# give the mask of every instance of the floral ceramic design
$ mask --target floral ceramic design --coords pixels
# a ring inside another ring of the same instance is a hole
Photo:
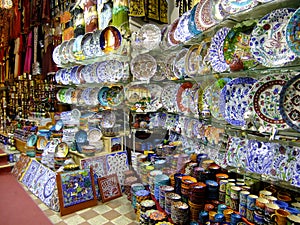
[[[190,33],[194,36],[199,34],[203,31],[197,29],[197,26],[195,20],[196,19],[195,16],[196,11],[198,7],[198,3],[199,4],[198,2],[191,10],[191,11],[188,23],[188,29]]]
[[[299,36],[300,28],[300,8],[298,8],[293,14],[289,20],[286,26],[286,40],[289,47],[297,56],[300,56],[300,40]]]
[[[165,86],[164,85],[163,91],[161,97],[163,108],[164,108],[169,112],[176,112],[177,110],[176,98],[173,97],[176,96],[176,95],[181,84],[169,84]]]
[[[289,125],[288,126],[299,132],[300,132],[300,74],[298,74],[286,83],[283,87],[280,93],[279,105],[280,113],[285,122]]]
[[[146,105],[147,111],[152,111],[152,112],[156,111],[162,107],[161,97],[163,89],[160,85],[156,84],[150,84],[147,86],[150,93],[150,102]]]
[[[60,55],[59,54],[59,50],[61,46],[62,45],[59,45],[55,47],[52,54],[52,58],[55,64],[60,65],[61,63]]]
[[[250,40],[250,36],[253,29],[256,24],[256,21],[247,21],[238,24],[231,29],[227,35],[224,41],[223,52],[224,50],[224,56],[226,63],[230,66],[230,70],[233,71],[246,70],[255,67],[258,63],[256,59],[252,55],[249,44]]]
[[[189,17],[191,16],[191,12],[190,11],[186,11],[180,18],[178,24],[174,33],[174,38],[179,41],[181,42],[185,42],[192,38],[193,35],[190,32],[188,28],[188,23],[190,18]]]
[[[110,107],[116,107],[120,105],[123,102],[124,98],[123,86],[119,86],[115,85],[111,87],[110,87],[108,91],[106,96],[107,102]]]
[[[111,110],[104,110],[106,111],[102,111],[100,115],[101,115],[101,117],[100,124],[102,128],[112,128],[115,124],[116,120],[116,116],[114,112]]]
[[[239,78],[236,78],[230,81],[225,85],[221,91],[220,96],[220,110],[224,119],[229,123],[236,126],[244,126],[246,123],[244,119],[244,115],[248,105],[248,95],[250,90],[252,86],[257,80],[249,77],[243,77]]]
[[[169,45],[171,46],[175,46],[179,44],[180,42],[180,41],[175,39],[175,32],[177,28],[179,21],[180,17],[176,19],[169,25],[169,28],[167,32],[168,32],[167,35],[167,40]]]
[[[176,55],[175,59],[174,60],[173,69],[174,75],[175,75],[177,79],[182,79],[186,77],[185,65],[185,61],[186,55],[188,51],[188,49],[184,48],[183,49],[179,51]]]
[[[197,75],[199,68],[199,52],[198,54],[199,45],[192,45],[189,49],[187,53],[186,52],[185,61],[185,70],[186,74],[190,77],[194,77]]]
[[[107,97],[107,92],[109,91],[109,87],[106,86],[102,87],[99,91],[98,96],[98,100],[100,104],[101,105],[105,107],[108,106]]]
[[[219,22],[223,21],[223,20],[228,14],[223,8],[221,2],[223,1],[221,0],[212,0],[211,3],[212,11],[212,15],[214,20]]]
[[[227,144],[226,151],[225,165],[241,168],[246,168],[246,159],[247,153],[248,147],[247,149],[248,143],[248,139],[241,138],[237,137],[229,137]]]
[[[295,60],[296,56],[292,50],[290,50],[286,41],[286,25],[289,19],[295,11],[295,9],[283,8],[272,11],[260,19],[256,26],[253,30],[251,35],[250,44],[251,51],[256,60],[264,66],[269,67],[279,67],[284,65],[289,62]]]
[[[182,84],[181,85],[178,90],[176,96],[177,107],[180,112],[185,113],[189,113],[190,111],[189,104],[190,106],[190,98],[189,98],[187,90],[191,88],[192,88],[193,84],[190,82],[186,82]]]
[[[235,14],[242,11],[252,8],[258,4],[257,0],[224,0],[220,2],[224,10],[230,14]]]
[[[81,41],[81,47],[83,54],[86,57],[84,58],[89,58],[93,57],[93,53],[91,41],[93,37],[93,33],[90,32],[85,34]]]
[[[154,57],[148,54],[140,54],[131,60],[130,67],[132,73],[135,78],[139,80],[147,81],[151,79],[154,75],[156,71],[157,67],[156,61]]]
[[[254,140],[249,140],[246,161],[246,169],[252,172],[260,174],[270,175],[271,170],[274,157],[276,150],[274,150],[279,148],[279,144],[275,143],[262,142]]]
[[[222,88],[232,79],[228,78],[220,78],[211,85],[211,88],[209,93],[208,94],[208,103],[211,115],[216,119],[219,120],[224,120],[220,110],[220,106],[219,101]]]
[[[195,13],[195,21],[197,29],[198,30],[204,31],[216,24],[215,20],[213,20],[211,12],[211,1],[209,0],[200,0],[199,4],[197,6]]]
[[[280,97],[280,93],[283,87],[286,83],[292,76],[288,74],[273,74],[264,77],[258,80],[253,86],[250,91],[249,96],[249,102],[247,111],[250,113],[254,123],[257,128],[259,127],[260,130],[270,132],[273,127],[277,129],[284,129],[288,128],[288,126],[281,116],[280,111],[279,101]]]
[[[209,51],[209,60],[211,63],[212,69],[217,72],[223,72],[229,69],[229,65],[226,62],[224,58],[223,45],[224,47],[224,41],[226,37],[226,36],[230,30],[230,28],[226,27],[221,27],[223,28],[219,29],[213,37],[211,41],[211,43]]]

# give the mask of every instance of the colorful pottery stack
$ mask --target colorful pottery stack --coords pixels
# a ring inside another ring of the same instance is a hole
[[[189,202],[199,205],[203,205],[205,200],[206,194],[206,184],[202,182],[198,182],[190,185],[189,198]]]
[[[229,208],[230,207],[231,197],[230,198],[231,187],[236,185],[235,184],[235,183],[228,180],[228,183],[226,185],[226,189],[225,202],[225,206],[226,204]]]
[[[239,209],[239,199],[241,188],[242,187],[235,186],[231,186],[230,197],[230,206],[234,211],[238,211]]]
[[[167,219],[167,214],[164,212],[156,210],[157,211],[152,212],[149,217],[150,217],[150,223],[148,224],[157,224],[157,223],[166,221],[167,223],[168,217]]]
[[[217,182],[213,180],[206,180],[205,185],[206,183],[207,189],[207,199],[212,200],[217,200],[218,198],[219,186]]]
[[[240,190],[239,197],[239,214],[244,217],[246,218],[247,202],[247,198],[250,193],[249,191],[242,190],[241,192]]]
[[[173,203],[181,200],[181,196],[179,194],[172,192],[168,192],[170,193],[166,193],[165,204],[165,211],[169,216],[171,213],[171,207]]]
[[[154,195],[155,199],[159,200],[160,198],[160,186],[167,185],[169,185],[170,181],[168,176],[164,174],[160,174],[162,175],[157,175],[154,180]]]
[[[143,184],[139,183],[134,183],[136,184],[132,184],[131,187],[131,203],[134,209],[136,209],[136,192],[140,190],[145,190],[145,186]]]
[[[174,192],[174,188],[173,186],[165,185],[161,185],[159,188],[159,204],[162,209],[166,208],[165,207],[165,203],[166,193],[173,192]]]
[[[195,221],[198,220],[199,214],[203,209],[204,208],[204,204],[196,204],[192,203],[189,199],[188,204],[190,209],[190,213],[191,221]]]
[[[248,221],[253,222],[254,220],[254,215],[255,207],[256,199],[259,197],[256,195],[251,194],[247,196],[247,202],[246,217]]]
[[[154,188],[155,178],[157,175],[161,175],[163,174],[161,170],[151,170],[153,171],[149,172],[148,182],[150,191],[153,196],[154,194]]]
[[[223,179],[219,181],[219,201],[223,203],[225,203],[226,190],[226,186],[228,182],[228,180],[227,179]]]
[[[178,224],[187,224],[189,220],[189,208],[188,204],[185,203],[181,201],[176,201],[178,202],[173,202],[171,206],[171,218],[173,222],[173,223]]]
[[[156,209],[156,206],[155,201],[148,199],[149,200],[144,200],[140,202],[140,210],[141,214],[149,210]]]
[[[184,201],[187,203],[187,200],[189,196],[190,191],[190,187],[191,185],[196,183],[197,181],[197,179],[191,176],[183,176],[181,180],[181,192],[183,200]]]
[[[131,200],[131,188],[132,184],[136,183],[138,182],[138,178],[134,176],[130,176],[126,178],[124,182],[124,192],[127,196],[127,199],[130,200]]]
[[[156,209],[150,209],[152,210],[148,210],[145,212],[140,212],[139,218],[136,219],[138,220],[140,225],[148,225],[150,222],[150,214],[156,211]]]

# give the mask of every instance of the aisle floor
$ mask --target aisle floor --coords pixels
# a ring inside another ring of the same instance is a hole
[[[32,198],[43,212],[47,215],[51,222],[56,225],[135,225],[139,224],[136,220],[136,215],[130,201],[129,201],[124,193],[123,196],[105,203],[98,201],[98,205],[90,208],[84,209],[68,215],[60,216],[59,212],[56,212],[50,209],[39,199],[24,187],[26,191]]]

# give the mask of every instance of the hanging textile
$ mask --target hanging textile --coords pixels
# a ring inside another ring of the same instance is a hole
[[[159,0],[148,0],[148,2],[147,15],[149,19],[158,20],[159,20]]]
[[[144,0],[129,0],[129,16],[138,17],[142,17],[146,16],[145,7],[145,5]]]
[[[168,1],[166,0],[160,0],[159,9],[159,18],[160,22],[168,24]]]
[[[23,72],[26,73],[31,73],[31,66],[33,50],[32,48],[33,46],[32,47],[33,37],[33,32],[31,31],[28,36],[27,41],[26,48],[26,52],[24,66]]]

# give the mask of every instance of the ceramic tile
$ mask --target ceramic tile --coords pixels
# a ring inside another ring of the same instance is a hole
[[[80,216],[86,220],[88,220],[99,215],[98,213],[91,209],[88,210],[87,210],[84,212],[79,214]]]
[[[109,221],[109,220],[100,215],[97,216],[88,220],[87,222],[88,222],[92,225],[96,225],[103,224]]]
[[[117,218],[121,216],[121,214],[114,210],[112,210],[107,212],[103,214],[102,215],[102,216],[111,221],[112,220],[115,218]]]
[[[127,225],[133,221],[131,220],[126,217],[119,217],[110,221],[112,222],[119,225]],[[137,222],[136,224],[138,224]]]
[[[74,216],[68,218],[64,220],[68,225],[78,225],[80,223],[85,222],[85,221],[82,217],[78,215],[74,215]]]

